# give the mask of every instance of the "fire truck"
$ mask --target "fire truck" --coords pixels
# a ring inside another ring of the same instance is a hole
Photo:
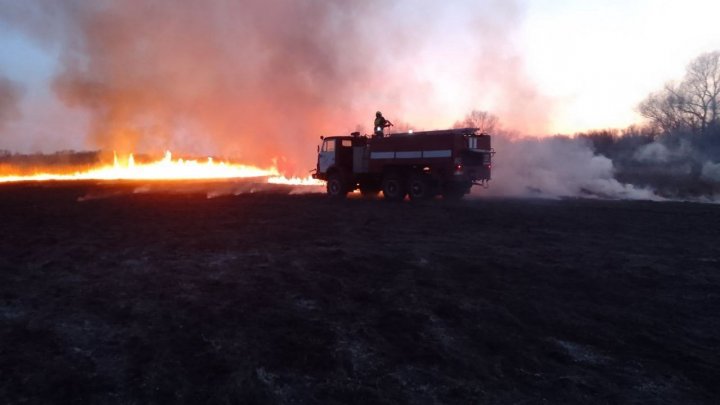
[[[358,188],[363,195],[377,195],[381,190],[385,199],[391,201],[402,201],[407,195],[412,200],[427,200],[439,195],[449,199],[459,199],[469,192],[473,185],[487,186],[490,179],[493,151],[489,135],[479,132],[477,128],[398,133],[380,137],[361,136],[358,132],[345,136],[321,137],[322,143],[318,148],[318,161],[312,177],[326,181],[327,195],[341,199]]]

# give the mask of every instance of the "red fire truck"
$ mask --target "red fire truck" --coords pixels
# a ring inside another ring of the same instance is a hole
[[[413,200],[430,199],[440,194],[445,198],[457,199],[468,193],[473,185],[487,185],[491,177],[491,163],[494,152],[491,148],[490,135],[479,134],[476,128],[459,129],[398,133],[382,137],[369,137],[354,133],[349,136],[339,136],[321,137],[323,143],[318,149],[318,160],[313,178],[326,180],[327,194],[333,197],[344,197],[350,192],[359,189],[363,195],[374,195],[382,191],[385,199],[391,201],[401,201],[408,195]]]

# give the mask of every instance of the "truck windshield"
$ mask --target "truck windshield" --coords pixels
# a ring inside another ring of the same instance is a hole
[[[335,148],[335,140],[333,139],[331,140],[325,140],[323,144],[322,151],[325,152],[333,152]]]

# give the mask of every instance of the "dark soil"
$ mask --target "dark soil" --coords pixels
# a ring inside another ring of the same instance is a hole
[[[720,206],[700,204],[578,200],[480,200],[418,204],[359,199],[333,201],[320,194],[288,195],[283,190],[208,199],[205,193],[154,192],[132,195],[130,185],[50,184],[0,186],[0,403],[221,404],[283,403],[314,404],[608,403],[719,403],[720,393]]]

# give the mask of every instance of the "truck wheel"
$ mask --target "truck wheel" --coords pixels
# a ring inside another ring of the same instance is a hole
[[[426,200],[429,199],[433,196],[432,189],[430,182],[427,176],[419,175],[413,175],[410,179],[408,183],[408,193],[411,200],[416,201]]]
[[[382,183],[382,188],[383,194],[385,199],[389,201],[401,201],[404,199],[406,192],[404,181],[402,176],[396,173],[392,173],[385,176]]]
[[[348,192],[342,175],[338,173],[334,173],[330,175],[329,174],[326,186],[327,194],[332,197],[337,198],[345,198]]]

